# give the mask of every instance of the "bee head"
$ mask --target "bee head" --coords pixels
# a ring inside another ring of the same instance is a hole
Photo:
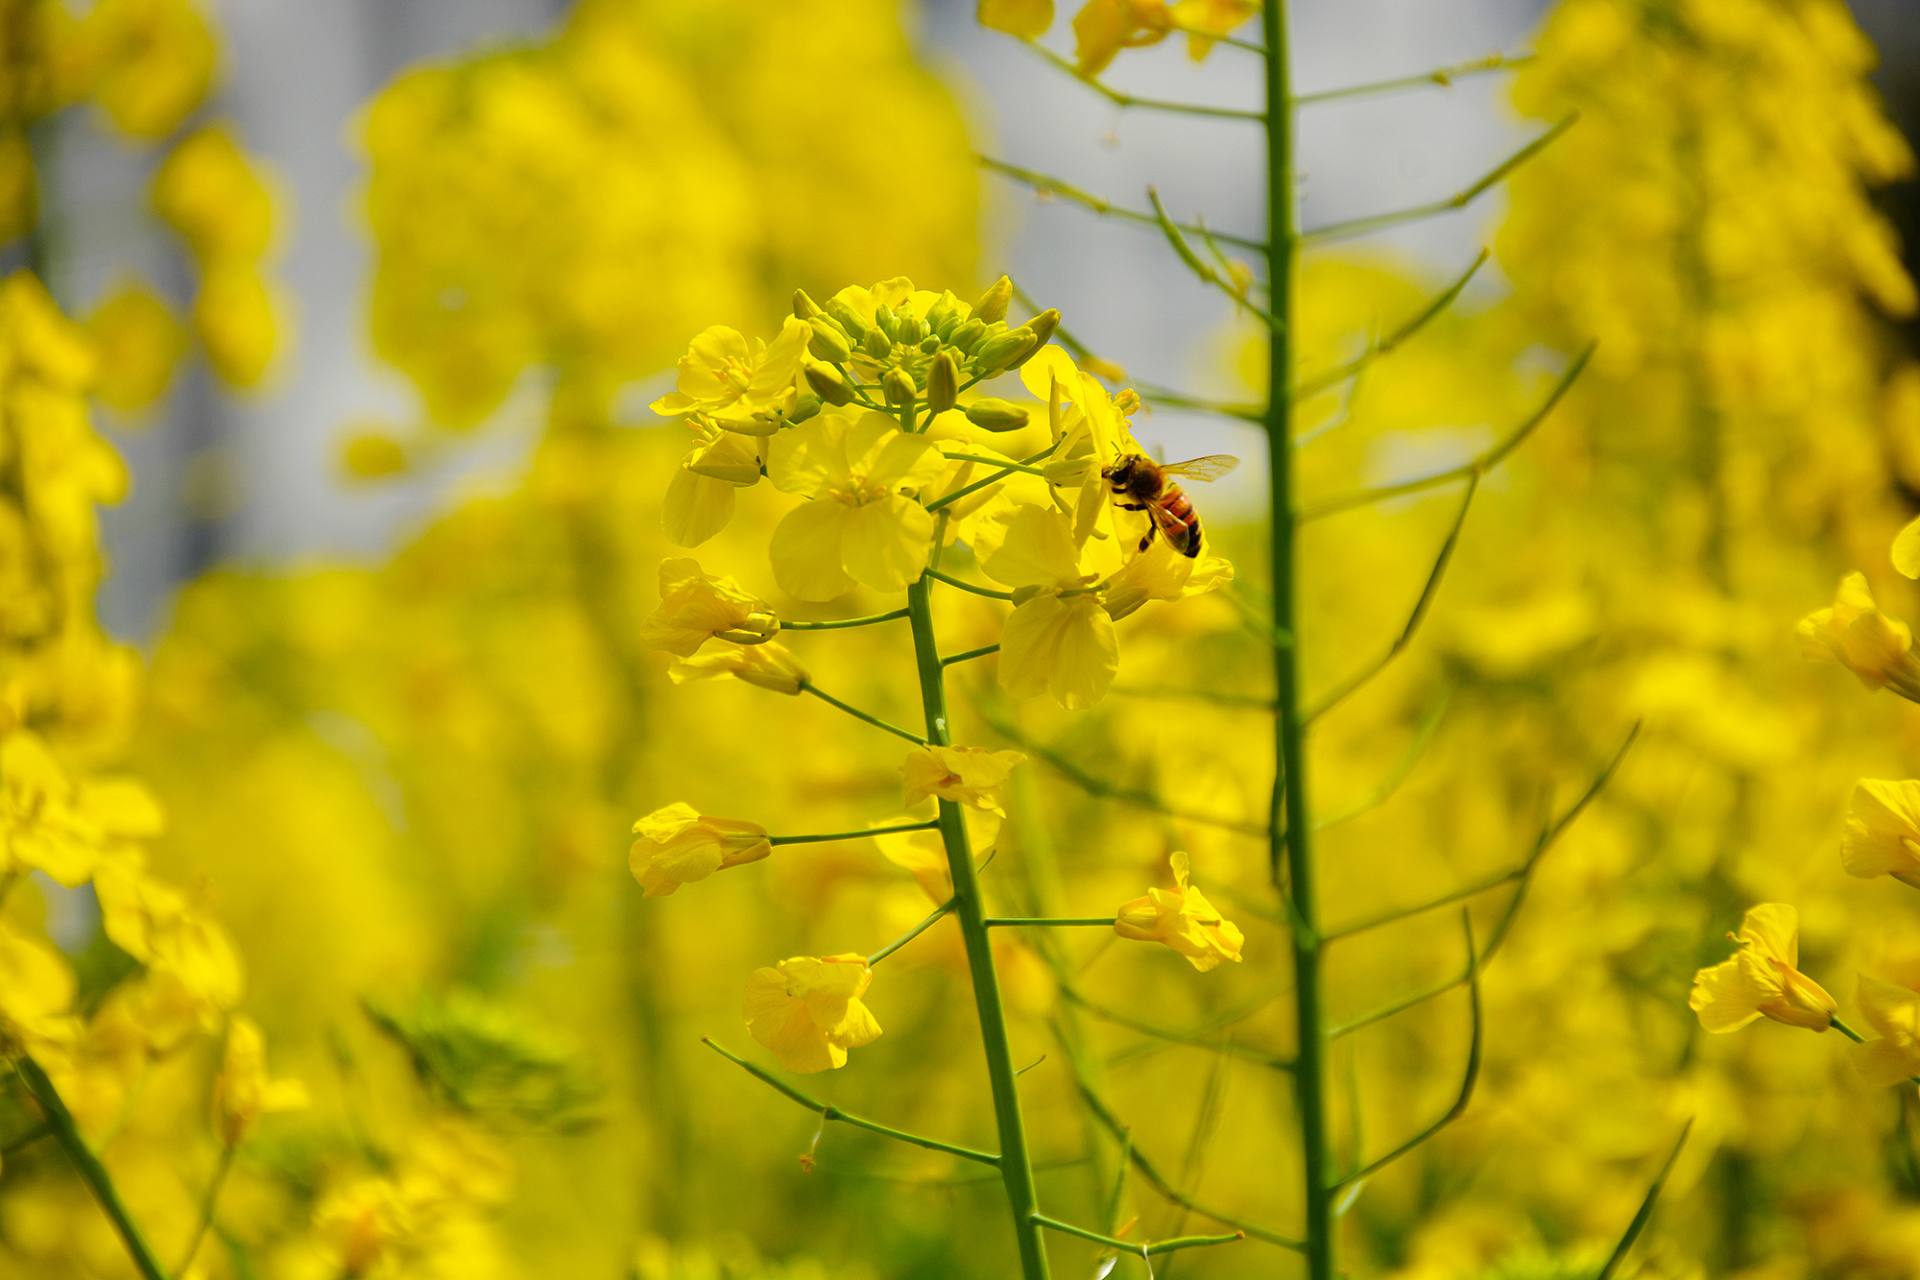
[[[1136,455],[1124,455],[1113,464],[1102,469],[1102,475],[1116,491],[1123,491],[1130,485],[1135,469]]]

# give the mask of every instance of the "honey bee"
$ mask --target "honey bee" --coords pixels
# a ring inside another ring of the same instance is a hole
[[[1164,536],[1173,549],[1189,558],[1198,557],[1201,544],[1200,517],[1173,477],[1210,481],[1225,475],[1239,465],[1236,456],[1211,455],[1171,464],[1160,464],[1142,454],[1126,454],[1101,472],[1116,495],[1128,499],[1118,504],[1123,510],[1148,512],[1148,526],[1138,545],[1145,552],[1157,533]]]

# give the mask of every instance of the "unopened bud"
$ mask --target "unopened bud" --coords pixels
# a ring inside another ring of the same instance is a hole
[[[814,357],[830,363],[843,363],[851,356],[851,348],[845,336],[830,322],[820,316],[809,321],[811,336],[808,349]]]
[[[1058,326],[1061,317],[1058,309],[1048,309],[1031,318],[1023,327],[1034,335],[1033,348],[1017,363],[1021,363],[1035,353],[1051,339]]]
[[[885,359],[891,355],[893,344],[891,339],[878,325],[867,330],[862,341],[863,350],[870,356],[877,360]]]
[[[931,332],[944,340],[949,337],[960,322],[959,300],[949,291],[944,293],[929,310],[926,316],[926,322]]]
[[[918,349],[924,354],[931,355],[943,349],[943,344],[937,335],[930,333],[918,343]]]
[[[973,303],[972,315],[986,323],[1005,319],[1013,290],[1011,279],[1003,274]]]
[[[898,320],[891,308],[882,302],[875,306],[874,318],[875,326],[880,330],[891,340],[896,340],[898,336]]]
[[[851,339],[858,340],[864,336],[870,326],[843,300],[837,297],[829,300],[824,309],[826,314],[834,320]]]
[[[984,398],[969,405],[966,410],[967,419],[974,425],[990,431],[1001,432],[1016,430],[1025,426],[1030,418],[1027,408],[996,398]]]
[[[897,407],[905,406],[914,402],[917,394],[917,388],[912,377],[902,369],[896,367],[888,370],[882,380],[883,393],[888,404]]]
[[[822,401],[837,406],[843,406],[851,402],[853,395],[851,387],[837,370],[826,364],[808,361],[804,366],[803,375],[808,385]]]
[[[934,358],[929,368],[926,381],[926,398],[928,411],[936,414],[952,408],[957,398],[959,377],[958,364],[951,352],[942,350]]]
[[[986,335],[988,326],[976,317],[958,325],[947,338],[948,344],[970,355]]]
[[[822,314],[821,310],[804,289],[796,289],[792,296],[792,314],[799,319],[810,321]]]
[[[1002,332],[983,341],[975,352],[975,365],[988,374],[1000,372],[1023,360],[1037,348],[1033,342],[1033,333],[1023,328]]]
[[[896,317],[895,328],[896,341],[902,344],[912,346],[918,345],[930,332],[926,322],[920,318],[909,313],[901,313]]]
[[[823,400],[814,395],[797,395],[792,409],[786,415],[787,425],[795,425],[810,419],[820,412]]]

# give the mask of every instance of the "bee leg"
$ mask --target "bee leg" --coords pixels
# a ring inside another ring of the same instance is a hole
[[[1135,503],[1124,503],[1119,505],[1121,510],[1134,511],[1144,511],[1148,509],[1145,504]]]
[[[1157,523],[1150,517],[1145,534],[1139,539],[1138,550],[1144,552],[1150,547],[1157,532]]]

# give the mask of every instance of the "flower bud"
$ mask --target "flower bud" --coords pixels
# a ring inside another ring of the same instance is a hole
[[[931,333],[945,341],[960,323],[960,313],[958,300],[951,292],[945,292],[929,310],[926,316],[926,322]]]
[[[898,326],[899,322],[892,309],[883,303],[876,304],[874,315],[875,327],[884,333],[889,340],[898,340],[899,336]]]
[[[716,638],[743,645],[755,645],[767,643],[775,638],[781,629],[779,617],[770,609],[761,609],[752,612],[734,626],[713,633]]]
[[[971,355],[987,333],[988,325],[977,318],[973,318],[959,324],[947,338],[947,344]]]
[[[1034,338],[1029,349],[1011,363],[1008,368],[1016,368],[1023,364],[1049,342],[1059,324],[1060,312],[1056,309],[1049,309],[1031,318],[1022,328]]]
[[[842,363],[851,357],[851,348],[846,339],[831,322],[817,316],[809,321],[811,336],[808,348],[809,352],[818,359],[831,363]]]
[[[973,305],[972,312],[974,317],[986,323],[1004,319],[1012,296],[1012,282],[1004,273],[987,289]]]
[[[820,412],[822,405],[821,399],[813,395],[797,395],[792,409],[786,414],[785,421],[788,426],[797,425],[814,417]]]
[[[912,377],[902,369],[896,367],[888,370],[882,380],[882,388],[887,403],[896,407],[912,404],[916,400],[917,388]]]
[[[952,408],[957,398],[959,377],[958,364],[951,352],[942,350],[934,358],[929,368],[926,381],[926,400],[928,410],[932,413],[940,413]]]
[[[814,302],[804,289],[796,289],[792,296],[792,314],[799,319],[811,321],[822,315],[821,309]]]
[[[884,360],[891,355],[893,344],[889,336],[877,326],[866,331],[862,344],[864,352],[875,360]]]
[[[966,410],[967,419],[974,425],[990,431],[1001,432],[1016,430],[1025,426],[1029,419],[1028,409],[997,398],[984,398],[969,405]]]
[[[851,387],[837,370],[827,364],[809,361],[803,366],[803,373],[807,384],[822,401],[837,406],[843,406],[851,402],[853,395]]]
[[[895,331],[896,341],[903,345],[916,346],[929,335],[930,331],[925,321],[909,313],[903,313],[896,318]]]
[[[985,374],[998,373],[1023,362],[1037,347],[1029,330],[1024,328],[1002,332],[981,342],[974,358],[976,367]]]
[[[825,313],[835,321],[850,338],[857,340],[864,336],[869,326],[844,300],[837,297],[829,300],[825,308]]]

